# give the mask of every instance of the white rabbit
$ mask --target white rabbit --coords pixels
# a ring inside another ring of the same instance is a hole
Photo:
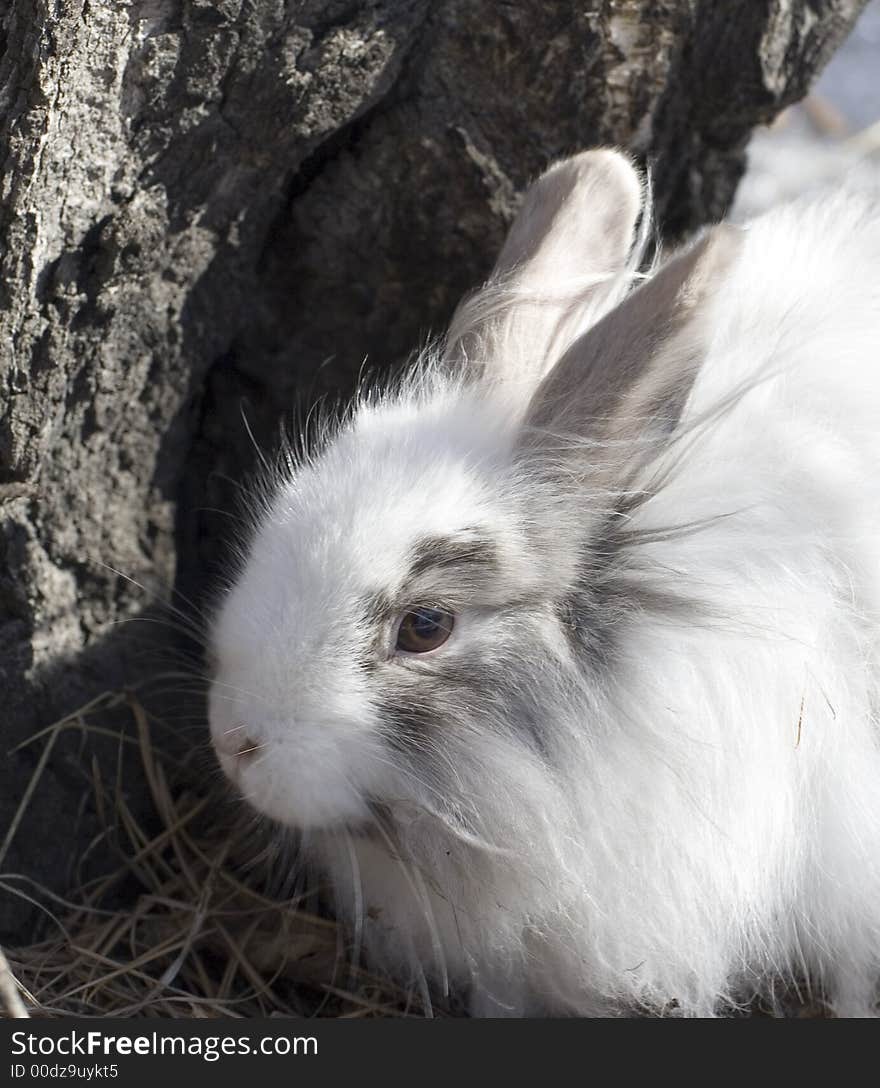
[[[339,911],[372,960],[406,981],[469,994],[472,1012],[485,1015],[716,1015],[790,984],[812,984],[838,1015],[871,1015],[880,978],[880,651],[880,216],[865,198],[843,195],[775,210],[744,229],[719,226],[642,278],[638,273],[643,185],[623,154],[600,149],[558,163],[531,186],[488,287],[461,306],[441,353],[423,355],[403,382],[384,394],[367,394],[321,447],[271,481],[239,571],[216,614],[212,638],[218,669],[209,699],[212,739],[224,769],[251,806],[302,834],[304,850],[335,889]]]

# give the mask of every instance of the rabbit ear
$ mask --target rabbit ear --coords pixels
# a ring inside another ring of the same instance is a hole
[[[722,225],[709,231],[693,247],[673,258],[573,344],[536,389],[526,414],[522,446],[557,454],[562,450],[595,450],[597,444],[618,450],[618,457],[590,459],[596,462],[632,464],[633,453],[640,447],[649,453],[676,425],[700,367],[710,335],[706,319],[706,302],[717,290],[740,247],[741,231]]]
[[[516,383],[527,396],[575,337],[614,305],[630,284],[629,260],[642,199],[642,182],[627,156],[611,150],[591,150],[551,166],[529,189],[487,286],[459,306],[446,337],[445,357],[479,367],[484,377],[495,382]]]

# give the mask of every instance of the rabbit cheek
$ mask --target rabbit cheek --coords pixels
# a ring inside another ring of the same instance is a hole
[[[385,726],[386,741],[391,748],[400,753],[409,756],[417,752],[426,750],[435,743],[435,738],[442,734],[444,726],[442,718],[436,711],[400,693],[399,695],[387,694],[379,705],[379,715]]]
[[[434,665],[430,676],[418,676],[410,682],[386,680],[376,709],[386,743],[432,782],[442,781],[450,760],[457,767],[478,740],[494,736],[522,751],[524,758],[547,761],[549,753],[545,716],[540,709],[540,677],[526,669],[525,684],[510,680],[523,668],[518,654],[511,660],[502,652],[490,660],[479,658]],[[540,662],[549,656],[548,648],[543,646],[533,655]]]

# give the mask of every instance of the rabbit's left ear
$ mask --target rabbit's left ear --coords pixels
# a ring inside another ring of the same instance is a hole
[[[708,231],[697,243],[665,264],[658,272],[572,344],[535,391],[526,414],[521,444],[523,448],[555,454],[582,450],[588,459],[611,464],[638,460],[638,449],[649,451],[675,428],[704,358],[711,333],[707,319],[708,300],[717,293],[740,248],[742,233],[726,224]],[[597,447],[616,453],[605,459]]]
[[[445,343],[445,358],[466,366],[473,375],[503,386],[518,398],[526,399],[568,345],[620,299],[631,283],[629,264],[635,242],[635,228],[643,200],[642,180],[628,157],[617,151],[602,149],[584,152],[555,164],[530,185],[489,281],[482,290],[464,301],[454,315]]]

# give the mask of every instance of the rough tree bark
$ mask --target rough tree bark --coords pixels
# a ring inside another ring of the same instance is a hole
[[[525,181],[554,157],[595,143],[623,145],[653,164],[659,219],[675,235],[723,214],[735,190],[750,129],[801,95],[855,19],[863,0],[519,0],[128,0],[7,0],[0,27],[0,682],[3,751],[89,694],[130,678],[143,668],[112,625],[143,610],[145,595],[102,563],[150,585],[172,584],[200,594],[222,550],[227,525],[209,510],[234,508],[233,486],[255,457],[241,414],[268,447],[295,401],[350,390],[365,357],[375,364],[399,361],[429,329],[440,329],[460,295],[484,275]],[[73,819],[79,784],[59,743],[29,823],[20,828],[1,867],[63,884],[64,863],[89,826]],[[0,841],[35,761],[30,748],[0,762]],[[9,901],[0,910],[0,933],[22,923]]]

